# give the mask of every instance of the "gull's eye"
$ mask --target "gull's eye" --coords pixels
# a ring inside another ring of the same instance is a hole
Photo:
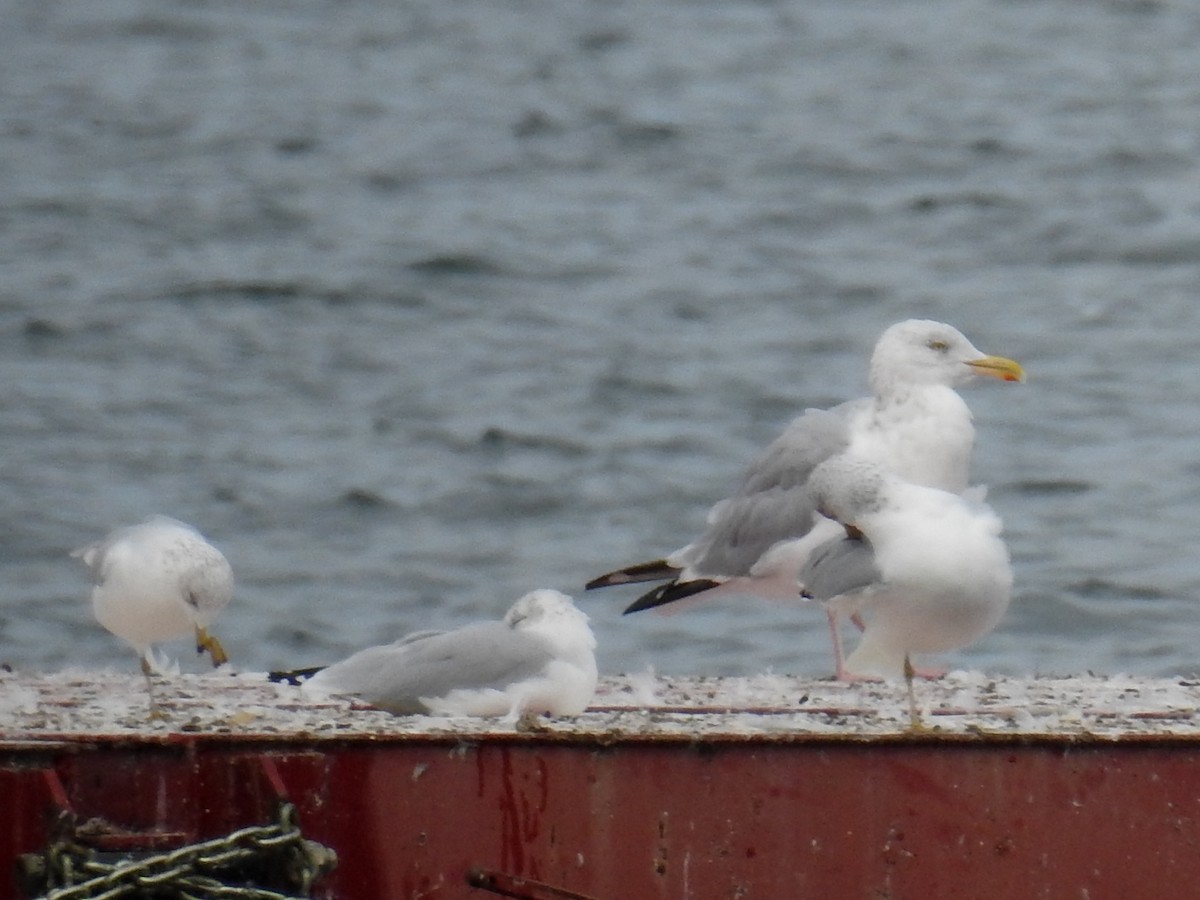
[[[933,350],[940,352],[946,352],[949,348],[949,344],[945,340],[935,339],[928,342],[928,347]]]

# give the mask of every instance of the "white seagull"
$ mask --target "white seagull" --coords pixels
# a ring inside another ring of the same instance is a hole
[[[91,600],[95,617],[107,630],[131,644],[137,652],[147,678],[153,670],[152,644],[194,634],[197,652],[208,651],[215,667],[229,660],[218,640],[207,629],[233,596],[233,574],[227,559],[191,526],[164,516],[154,516],[139,524],[114,530],[103,539],[71,552],[90,568],[93,582]]]
[[[814,550],[799,575],[805,597],[823,602],[831,617],[838,679],[912,677],[911,654],[944,652],[964,647],[994,629],[1009,606],[1013,577],[1008,553],[1001,537],[1001,520],[986,504],[943,490],[905,482],[868,460],[844,454],[817,467],[809,483],[820,511],[844,528],[843,535]],[[842,615],[854,617],[865,627],[855,651],[843,662],[836,620]]]
[[[528,593],[515,602],[501,621],[479,621],[451,631],[420,631],[390,644],[367,648],[327,668],[272,674],[272,680],[289,680],[316,672],[302,686],[319,694],[349,694],[397,715],[425,713],[442,716],[502,716],[510,723],[529,713],[571,717],[583,712],[594,695],[597,681],[596,643],[585,614],[575,607],[570,597],[555,590],[541,589]]]
[[[854,453],[905,480],[959,494],[967,488],[975,433],[969,408],[955,390],[982,376],[1017,382],[1025,380],[1022,367],[1011,359],[983,354],[955,327],[931,320],[907,320],[887,328],[876,344],[869,367],[870,397],[849,401],[828,410],[809,409],[792,423],[745,472],[739,491],[710,509],[707,529],[698,539],[664,558],[617,570],[588,582],[587,588],[651,581],[665,582],[644,594],[624,611],[628,614],[703,593],[735,591],[770,597],[797,598],[797,576],[813,549],[841,533],[836,524],[817,515],[808,480],[818,464],[841,453]]]

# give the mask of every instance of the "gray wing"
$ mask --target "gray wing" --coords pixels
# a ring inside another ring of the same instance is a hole
[[[849,423],[851,416],[871,401],[863,399],[842,404],[829,410],[809,410],[794,421],[747,470],[737,493],[712,508],[706,533],[671,561],[689,566],[699,575],[743,576],[749,574],[752,567],[766,551],[779,542],[803,537],[813,526],[815,506],[807,487],[809,476],[821,462],[845,449],[849,440]]]
[[[881,582],[882,576],[878,568],[873,548],[865,538],[844,537],[832,540],[815,549],[800,572],[799,579],[803,596],[820,601],[827,601],[840,595],[860,590]]]
[[[422,632],[408,636],[390,645],[368,648],[322,671],[309,682],[325,690],[355,694],[375,706],[400,714],[419,713],[428,711],[418,698],[443,696],[456,688],[491,688],[503,690],[510,683],[537,675],[553,657],[544,642],[521,630],[515,630],[500,622],[483,622],[448,632]]]
[[[102,538],[87,545],[71,551],[70,556],[81,559],[89,569],[93,584],[99,585],[104,582],[108,574],[107,569],[108,555],[111,548],[119,542],[151,532],[155,528],[180,529],[192,534],[201,541],[205,539],[191,526],[173,518],[161,515],[154,515],[141,523],[120,527],[112,530]]]

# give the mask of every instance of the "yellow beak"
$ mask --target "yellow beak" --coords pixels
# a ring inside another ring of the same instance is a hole
[[[1025,373],[1020,364],[1013,360],[997,356],[988,356],[975,360],[966,363],[978,374],[984,376],[992,377],[1009,382],[1025,382]]]

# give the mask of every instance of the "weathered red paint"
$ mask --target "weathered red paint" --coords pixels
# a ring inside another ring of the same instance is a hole
[[[100,816],[128,831],[189,840],[217,836],[248,824],[270,821],[281,786],[298,806],[304,834],[337,850],[340,865],[318,885],[317,896],[333,898],[445,898],[490,896],[466,883],[471,872],[483,870],[594,898],[989,898],[1120,898],[1192,892],[1200,881],[1200,743],[1187,739],[1105,741],[919,738],[863,741],[821,739],[565,740],[533,734],[457,743],[446,738],[342,741],[186,736],[150,741],[71,740],[0,745],[0,864],[10,870],[18,854],[42,850],[64,801],[82,818]],[[9,878],[0,878],[1,900],[20,897]]]

